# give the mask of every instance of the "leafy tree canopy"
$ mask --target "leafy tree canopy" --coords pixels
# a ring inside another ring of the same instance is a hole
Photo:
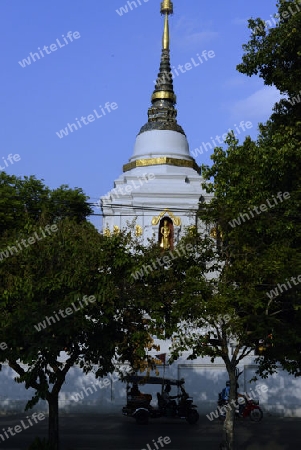
[[[27,405],[28,409],[41,399],[46,399],[49,405],[49,440],[54,450],[59,448],[58,416],[58,396],[68,371],[74,364],[78,364],[85,373],[94,370],[96,377],[101,377],[114,369],[114,360],[129,360],[134,364],[135,360],[142,361],[145,355],[145,348],[151,346],[149,333],[144,329],[142,303],[136,302],[131,278],[133,257],[130,233],[114,235],[110,238],[103,237],[85,218],[91,210],[81,189],[72,190],[65,186],[52,191],[33,177],[22,180],[2,174],[2,211],[9,212],[0,216],[4,227],[1,238],[0,285],[0,342],[5,342],[8,347],[0,351],[0,361],[8,363],[17,373],[17,381],[35,390],[35,395]],[[129,348],[134,351],[130,356]]]

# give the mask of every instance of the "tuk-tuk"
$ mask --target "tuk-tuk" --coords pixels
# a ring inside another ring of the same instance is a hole
[[[193,404],[193,400],[184,389],[184,379],[178,380],[152,376],[145,376],[131,375],[124,378],[127,384],[127,405],[122,410],[122,414],[135,418],[137,424],[147,424],[150,418],[164,417],[185,419],[190,424],[195,424],[199,419],[199,415],[196,409],[196,405]],[[157,392],[157,404],[155,407],[151,405],[152,395],[148,393],[144,393],[140,392],[141,386],[145,387],[148,385],[161,385],[161,392]],[[172,385],[177,388],[178,395],[165,395],[172,390]],[[177,397],[177,401],[173,400]]]

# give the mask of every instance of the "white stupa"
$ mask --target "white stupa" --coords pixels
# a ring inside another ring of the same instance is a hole
[[[133,153],[128,163],[123,166],[123,174],[114,182],[114,188],[105,196],[101,197],[101,206],[103,214],[103,231],[106,236],[123,229],[127,228],[129,223],[135,223],[135,233],[141,237],[146,246],[149,238],[155,238],[163,245],[162,226],[169,227],[167,248],[173,248],[188,227],[196,226],[196,212],[199,206],[200,199],[204,199],[205,193],[201,187],[202,179],[199,168],[189,152],[189,146],[185,133],[176,120],[177,112],[175,108],[176,98],[174,93],[170,61],[168,16],[173,13],[173,5],[170,0],[166,0],[161,3],[161,12],[165,17],[160,68],[155,87],[151,100],[152,104],[148,111],[148,121],[141,129],[137,136]]]

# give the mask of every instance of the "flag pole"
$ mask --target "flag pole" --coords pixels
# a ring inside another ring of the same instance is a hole
[[[160,360],[163,365],[163,378],[162,376],[163,380],[162,391],[163,393],[163,389],[165,377],[166,360],[166,353],[161,354],[155,356]]]

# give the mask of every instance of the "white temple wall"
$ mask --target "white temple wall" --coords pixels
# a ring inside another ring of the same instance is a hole
[[[125,383],[119,381],[116,373],[97,381],[92,373],[86,375],[82,373],[79,367],[74,367],[69,372],[60,394],[60,411],[68,413],[100,413],[113,412],[121,414],[121,410],[125,403],[126,395]],[[222,390],[228,377],[223,362],[217,359],[212,365],[209,358],[201,358],[191,361],[181,357],[177,363],[165,368],[165,378],[185,378],[185,387],[188,393],[192,396],[200,414],[205,416],[216,409],[218,393]],[[282,371],[264,380],[259,379],[256,383],[248,383],[255,371],[254,357],[246,357],[239,369],[244,371],[239,380],[239,392],[256,392],[256,385],[266,385],[265,392],[259,391],[258,399],[265,414],[280,415],[290,417],[301,417],[301,379],[293,377]],[[23,384],[18,384],[12,379],[17,375],[5,364],[0,374],[0,414],[23,413],[27,401],[31,398],[34,391],[30,389],[26,390]],[[156,392],[160,391],[160,386],[141,386],[141,391],[151,393],[153,397],[152,405],[156,406]],[[47,405],[46,401],[40,401],[33,410],[47,412]],[[159,367],[160,376],[163,376],[163,367]]]

